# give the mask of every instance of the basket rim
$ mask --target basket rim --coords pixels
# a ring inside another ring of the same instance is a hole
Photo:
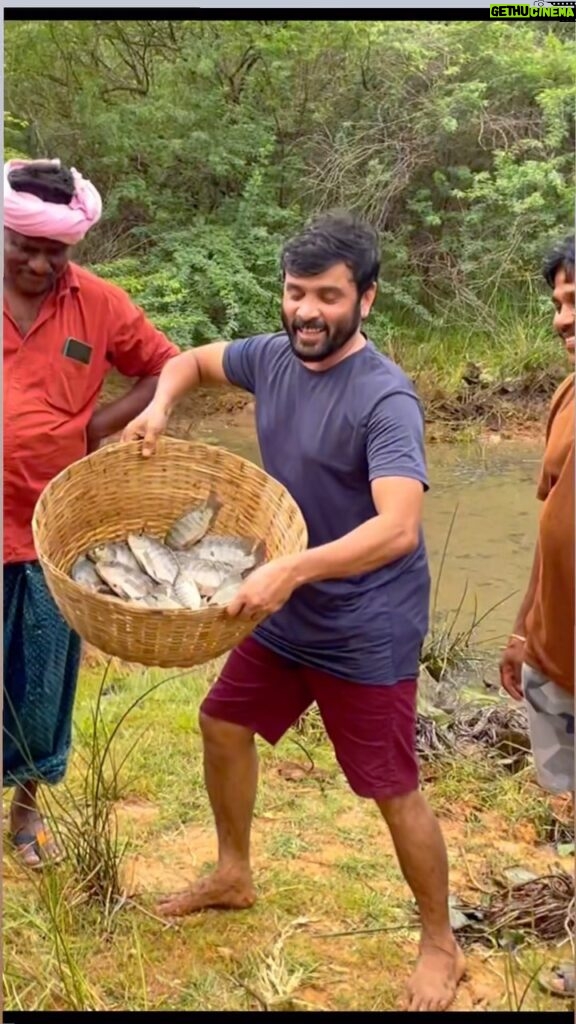
[[[164,618],[177,618],[184,616],[189,620],[190,616],[216,619],[226,615],[226,606],[206,607],[193,610],[184,608],[170,609],[139,607],[112,596],[89,590],[79,584],[66,573],[54,565],[52,561],[40,552],[37,542],[38,536],[38,519],[40,508],[47,492],[69,473],[71,468],[105,457],[109,458],[114,451],[142,449],[143,439],[129,442],[114,442],[100,448],[71,463],[50,480],[43,489],[36,503],[32,519],[32,532],[37,556],[42,568],[46,568],[51,576],[64,584],[72,592],[77,591],[83,598],[88,596],[104,607],[109,607],[111,603],[127,614],[142,615]],[[159,440],[160,444],[170,447],[188,448],[207,452],[218,451],[222,452],[239,466],[246,465],[258,476],[264,480],[270,480],[283,490],[301,521],[304,545],[308,544],[308,528],[300,507],[286,487],[264,469],[246,458],[219,445],[210,444],[203,441],[196,441],[163,435]],[[156,452],[150,458],[155,458]]]

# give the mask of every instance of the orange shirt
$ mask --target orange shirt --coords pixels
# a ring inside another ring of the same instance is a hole
[[[533,606],[527,621],[526,662],[567,691],[574,691],[575,608],[575,411],[574,378],[572,373],[557,390],[552,401],[546,434],[546,447],[537,494],[543,502],[539,525],[540,573]]]
[[[47,298],[27,335],[23,337],[5,305],[4,313],[4,564],[37,559],[30,527],[35,505],[46,484],[66,467],[86,454],[86,428],[94,410],[107,372],[114,366],[125,376],[139,378],[158,375],[167,360],[180,350],[152,325],[122,290],[71,263],[54,292]],[[64,354],[63,348],[68,337],[90,346],[89,361],[83,362]]]

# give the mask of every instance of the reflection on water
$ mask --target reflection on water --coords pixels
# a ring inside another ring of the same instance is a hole
[[[429,450],[431,489],[426,501],[425,530],[433,580],[433,588],[437,588],[436,612],[453,614],[463,600],[460,622],[465,626],[474,618],[489,612],[479,626],[477,636],[498,646],[509,631],[528,582],[532,562],[539,510],[535,490],[541,450],[538,446],[515,443],[494,448],[435,446]],[[453,524],[443,565],[442,557],[453,516]]]
[[[426,497],[424,527],[432,574],[433,606],[437,616],[453,616],[460,607],[456,628],[465,629],[470,622],[489,612],[479,626],[475,637],[489,648],[498,648],[510,629],[530,575],[539,509],[535,494],[541,451],[541,446],[522,442],[504,442],[498,446],[434,444],[427,448],[431,489]],[[253,427],[249,425],[219,428],[203,438],[259,463],[260,459]],[[450,537],[443,565],[443,553],[449,533]]]

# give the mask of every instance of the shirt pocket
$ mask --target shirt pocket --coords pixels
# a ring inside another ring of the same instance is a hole
[[[102,374],[98,374],[96,354],[93,350],[91,362],[87,364],[64,355],[61,350],[53,355],[50,367],[49,377],[46,383],[46,397],[48,404],[60,411],[73,416],[78,414],[96,397],[101,381]]]

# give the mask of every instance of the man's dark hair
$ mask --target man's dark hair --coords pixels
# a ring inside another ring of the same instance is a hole
[[[575,257],[575,240],[574,235],[569,235],[560,242],[555,245],[545,259],[543,267],[543,275],[546,282],[550,288],[554,288],[555,277],[560,270],[564,270],[567,274],[574,275]]]
[[[377,281],[380,267],[378,235],[375,229],[366,222],[347,212],[333,212],[313,218],[301,233],[287,242],[282,250],[281,263],[283,277],[287,272],[296,276],[308,277],[323,273],[337,263],[344,263],[351,271],[360,297]]]
[[[43,201],[68,206],[75,194],[74,180],[71,171],[64,165],[57,166],[48,162],[38,162],[10,171],[8,175],[8,180],[12,189],[17,192],[24,192],[34,195]]]

